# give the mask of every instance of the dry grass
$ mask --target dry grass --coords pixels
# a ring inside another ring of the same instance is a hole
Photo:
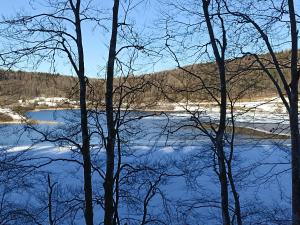
[[[0,113],[0,122],[9,122],[13,121],[13,118],[8,115],[4,114],[5,113]]]

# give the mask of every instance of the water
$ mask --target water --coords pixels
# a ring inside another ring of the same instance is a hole
[[[188,117],[168,114],[164,115],[154,115],[143,113],[132,112],[125,116],[121,128],[122,163],[123,167],[120,183],[121,192],[120,203],[120,216],[124,224],[139,224],[143,215],[143,207],[146,200],[148,204],[147,219],[160,220],[167,224],[221,224],[220,211],[219,182],[214,170],[215,159],[210,140],[197,129],[186,126],[190,122]],[[63,224],[70,224],[73,219],[75,224],[83,224],[82,200],[83,195],[81,155],[74,143],[81,143],[79,120],[79,110],[46,110],[28,113],[29,117],[36,120],[54,121],[58,124],[41,124],[30,127],[23,125],[7,125],[1,127],[2,136],[1,141],[3,148],[3,158],[10,159],[24,169],[18,170],[12,170],[11,174],[2,173],[1,179],[8,179],[7,185],[10,189],[5,199],[10,203],[10,208],[27,208],[34,215],[40,210],[37,220],[44,225],[47,221],[47,211],[41,210],[47,206],[47,175],[51,174],[51,179],[57,189],[53,198],[53,205],[57,208],[55,212],[59,222]],[[273,216],[281,221],[290,215],[290,180],[288,143],[281,140],[275,140],[253,139],[247,136],[237,135],[234,152],[233,171],[240,197],[245,223],[252,224],[263,218],[266,224],[280,224],[275,222]],[[95,205],[95,221],[101,221],[103,217],[103,171],[105,167],[105,154],[102,136],[106,131],[104,115],[91,114],[89,119],[91,135],[92,151],[92,156],[94,168],[93,177]],[[22,183],[14,182],[13,173]],[[63,136],[66,140],[52,141]],[[22,220],[26,224],[31,224],[29,220]],[[45,141],[46,135],[51,141]],[[229,153],[229,145],[225,150]],[[2,192],[7,189],[3,185]],[[148,193],[153,193],[150,198]]]

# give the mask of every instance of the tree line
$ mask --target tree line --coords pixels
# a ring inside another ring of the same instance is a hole
[[[77,99],[79,97],[75,94],[78,88],[76,80],[74,76],[68,76],[48,73],[2,70],[0,80],[1,85],[0,89],[1,97],[5,99],[6,103],[16,103],[17,100],[28,100],[37,97],[61,97],[73,99]],[[133,75],[126,81],[132,83],[140,83],[144,79],[153,85],[143,92],[143,104],[150,103],[160,95],[160,91],[157,84],[163,82],[165,90],[178,101],[187,101],[187,94],[183,91],[189,89],[191,91],[200,85],[199,80],[184,70],[176,69],[136,76]],[[245,94],[244,99],[252,99],[267,97],[272,97],[276,96],[276,90],[269,79],[263,75],[262,71],[247,68],[255,59],[250,56],[247,58],[229,60],[226,64],[232,71],[231,77],[235,71],[241,71],[240,81],[247,83],[249,79],[254,81],[255,86]],[[199,74],[208,85],[214,85],[217,81],[217,72],[214,63],[203,63],[188,66],[184,66],[185,70],[191,71],[196,74]],[[207,95],[198,91],[193,91],[188,97],[196,102],[205,101],[210,101]],[[103,86],[105,81],[103,78],[89,78],[89,82],[96,86],[98,90],[103,90]],[[290,51],[283,51],[276,54],[281,63],[286,63],[290,55]],[[243,85],[235,85],[233,88],[237,94]],[[103,93],[99,92],[97,98],[103,99]],[[118,76],[114,79],[118,82],[123,78]],[[269,55],[261,55],[261,57],[269,58]],[[168,102],[168,99],[161,99],[162,102]],[[278,78],[274,72],[275,79],[279,79]],[[287,70],[287,76],[290,76]]]

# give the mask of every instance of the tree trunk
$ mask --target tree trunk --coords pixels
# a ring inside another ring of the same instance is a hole
[[[240,204],[239,195],[236,189],[232,172],[231,167],[231,163],[229,163],[228,166],[228,178],[232,192],[234,198],[235,208],[235,213],[237,220],[237,225],[241,225],[243,224],[242,221],[241,211]]]
[[[108,134],[107,138],[106,149],[106,172],[104,186],[105,193],[104,196],[105,206],[104,225],[114,225],[114,211],[115,213],[114,204],[114,155],[115,139],[116,135],[114,118],[113,99],[113,87],[114,71],[114,67],[116,56],[116,48],[118,28],[118,18],[119,4],[119,0],[114,0],[113,13],[112,30],[109,50],[109,54],[107,66],[106,96],[106,108],[107,130]]]
[[[221,196],[222,215],[223,225],[230,225],[229,205],[228,192],[228,184],[225,159],[224,146],[224,135],[226,127],[226,117],[227,99],[226,80],[225,61],[226,39],[226,30],[225,32],[223,21],[221,17],[219,17],[222,23],[223,45],[221,48],[221,55],[217,46],[216,40],[210,18],[209,11],[210,0],[202,0],[203,10],[208,31],[213,51],[218,68],[220,83],[220,91],[221,99],[219,105],[220,108],[219,125],[218,129],[216,133],[216,141],[215,145],[218,159],[220,188]]]
[[[224,135],[226,127],[226,101],[227,103],[226,94],[226,90],[225,69],[224,64],[223,62],[221,67],[219,67],[221,94],[220,115],[219,130],[218,128],[216,139],[217,151],[219,166],[219,177],[221,188],[221,194],[222,214],[223,224],[226,225],[230,225],[229,205],[228,192],[228,187],[227,172],[225,160],[226,160],[224,150]]]
[[[92,184],[91,169],[90,146],[90,142],[88,126],[88,121],[86,101],[86,82],[85,75],[84,56],[81,27],[80,10],[81,1],[77,0],[76,5],[74,5],[72,1],[70,3],[74,13],[75,19],[75,24],[77,41],[78,59],[78,68],[77,75],[79,79],[80,87],[80,106],[81,126],[82,144],[81,151],[83,158],[84,182],[85,206],[85,219],[86,225],[93,225],[93,199]]]
[[[298,117],[298,100],[297,102],[295,98],[295,102],[290,102],[290,123],[291,141],[291,145],[292,167],[292,224],[295,225],[300,225],[300,171],[300,164],[299,160],[300,152],[299,132]]]
[[[83,78],[81,79],[80,80],[80,111],[81,115],[82,143],[82,149],[81,149],[83,157],[84,182],[85,204],[85,220],[87,225],[93,225],[93,210],[92,189],[91,167],[90,150],[90,144],[88,126],[87,110],[86,105],[86,84],[84,78]]]
[[[298,35],[297,24],[293,0],[288,0],[289,14],[290,19],[291,35],[292,50],[291,55],[291,81],[290,86],[291,90],[290,103],[290,109],[289,113],[290,119],[291,144],[292,166],[292,225],[300,225],[300,152],[299,129],[298,104],[298,88],[299,82],[298,59]]]
[[[228,185],[226,168],[224,152],[223,145],[223,143],[219,143],[216,144],[220,147],[217,147],[217,151],[219,167],[219,178],[220,184],[221,200],[222,212],[222,216],[223,224],[226,225],[230,225],[229,205],[228,194]],[[222,137],[222,142],[223,142],[223,138]]]

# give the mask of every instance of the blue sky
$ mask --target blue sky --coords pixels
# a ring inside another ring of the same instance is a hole
[[[87,24],[86,26],[83,26],[83,33],[85,53],[86,70],[86,74],[93,77],[98,76],[103,76],[108,54],[107,45],[109,42],[110,33],[104,30],[98,31],[93,31],[93,28]],[[160,5],[158,0],[145,0],[143,4],[139,5],[130,15],[135,24],[135,27],[143,33],[146,37],[152,35],[152,32],[155,32],[155,26],[153,22],[160,17]],[[0,14],[6,16],[12,16],[19,12],[30,12],[31,8],[28,3],[42,0],[10,0],[8,1],[2,1],[0,10]],[[176,66],[175,62],[166,56],[158,62],[152,65],[151,63],[153,59],[145,58],[144,61],[149,60],[150,64],[143,64],[140,60],[137,65],[138,73],[144,73],[174,68]],[[56,71],[62,74],[74,74],[72,71],[71,66],[61,59],[62,60],[57,60]],[[112,9],[113,0],[94,0],[95,3],[100,4],[104,8],[108,10]],[[45,72],[49,72],[49,63],[44,63],[36,70]],[[295,1],[297,11],[300,11],[300,1],[296,0]],[[138,2],[141,0],[132,0]],[[24,66],[22,69],[26,69]],[[27,69],[31,71],[31,68]]]
[[[83,37],[85,53],[85,60],[86,74],[93,77],[96,76],[103,76],[104,70],[106,63],[108,55],[107,44],[109,43],[110,33],[106,31],[102,30],[94,30],[92,26],[87,23],[85,23],[82,28],[83,30]],[[153,6],[154,0],[151,1],[146,1],[137,8],[130,13],[131,19],[136,24],[135,27],[147,34],[147,29],[144,25],[152,23],[153,19],[157,18],[156,13]],[[0,14],[6,17],[14,16],[16,13],[20,12],[24,13],[25,12],[30,14],[32,10],[28,0],[12,0],[8,1],[3,1],[2,6],[1,4]],[[74,74],[70,66],[66,64],[63,60],[58,60],[56,67],[56,71],[62,74]],[[113,1],[111,0],[94,0],[94,2],[98,4],[102,4],[101,8],[107,9],[110,14],[111,12]],[[49,72],[49,63],[45,63],[36,69],[39,71],[45,72]],[[144,68],[144,72],[151,72],[154,70],[161,70],[161,65],[159,69],[155,69],[153,66],[149,66],[149,68]],[[26,68],[21,66],[20,69],[26,70]],[[139,2],[139,0],[135,0],[135,2]],[[30,1],[34,3],[35,0]],[[110,25],[110,21],[108,25]],[[31,68],[27,70],[31,70]]]

